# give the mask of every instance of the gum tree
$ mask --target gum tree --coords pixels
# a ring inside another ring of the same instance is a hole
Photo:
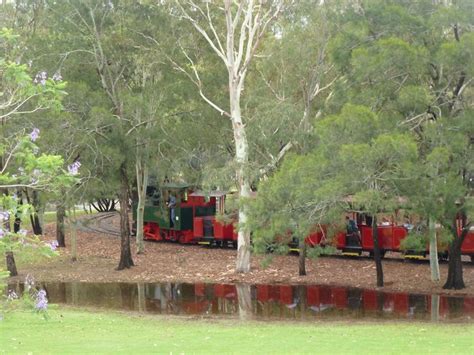
[[[283,6],[283,0],[269,1],[263,1],[245,0],[236,2],[225,0],[222,6],[215,6],[209,1],[201,5],[193,1],[176,0],[176,5],[179,10],[179,16],[190,23],[197,33],[203,37],[216,55],[224,63],[228,76],[229,109],[222,108],[213,100],[206,95],[204,85],[200,75],[199,68],[190,55],[183,48],[184,54],[189,61],[190,72],[181,66],[180,67],[196,85],[202,98],[212,107],[222,115],[229,118],[232,126],[235,149],[235,172],[239,194],[243,200],[250,196],[250,180],[248,171],[249,155],[249,144],[241,107],[241,97],[243,92],[245,80],[260,43],[264,37],[271,24],[281,11]],[[250,232],[246,226],[248,215],[245,205],[240,205],[239,214],[238,249],[236,271],[244,273],[250,271]]]

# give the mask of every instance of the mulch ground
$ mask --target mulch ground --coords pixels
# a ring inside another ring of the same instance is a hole
[[[39,281],[128,282],[186,282],[233,283],[272,284],[278,283],[334,285],[376,289],[376,272],[373,260],[365,257],[349,258],[333,256],[307,260],[307,276],[298,276],[298,259],[297,255],[274,256],[272,262],[266,267],[261,266],[265,256],[252,256],[251,271],[246,274],[235,274],[236,250],[230,249],[214,249],[191,245],[157,242],[145,242],[146,253],[138,256],[132,243],[134,267],[120,271],[116,270],[120,254],[120,242],[118,238],[109,235],[79,231],[77,244],[78,258],[77,262],[71,262],[70,253],[70,239],[66,239],[67,249],[61,249],[59,257],[41,261],[34,264],[19,264],[19,275],[11,281],[22,280],[29,273]],[[390,257],[383,260],[385,285],[384,290],[399,291],[418,293],[429,293],[474,295],[474,264],[464,262],[464,279],[467,287],[463,290],[453,291],[442,290],[442,286],[446,278],[448,266],[446,262],[440,265],[441,281],[437,283],[430,282],[429,262],[408,262]],[[54,224],[45,227],[45,240],[55,240],[55,227]],[[111,220],[112,225],[118,220]]]

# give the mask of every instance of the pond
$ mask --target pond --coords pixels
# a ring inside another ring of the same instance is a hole
[[[133,311],[154,314],[179,315],[203,317],[232,317],[246,319],[307,321],[318,320],[386,320],[453,321],[472,322],[474,318],[474,297],[427,295],[377,291],[364,289],[313,285],[259,285],[237,284],[135,283],[87,283],[75,282],[65,283],[55,282],[53,283],[41,283],[37,286],[45,289],[50,303],[106,309]],[[9,288],[21,292],[23,288],[22,284],[10,284]]]

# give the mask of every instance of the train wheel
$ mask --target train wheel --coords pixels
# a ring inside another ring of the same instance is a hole
[[[167,236],[165,231],[164,230],[160,230],[160,236],[164,242],[166,240],[166,236]]]
[[[448,260],[448,253],[438,253],[438,260],[439,262],[443,262]],[[472,260],[472,255],[471,257],[471,262]]]

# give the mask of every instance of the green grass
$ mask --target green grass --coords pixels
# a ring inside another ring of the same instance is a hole
[[[46,211],[44,214],[44,223],[46,224],[56,222],[56,211]],[[27,225],[25,226],[30,226],[30,220],[29,216],[25,216],[22,220],[22,224]],[[84,210],[77,210],[76,213],[76,217],[78,217],[78,218],[87,214]],[[93,214],[97,213],[96,211],[92,211]]]
[[[304,323],[290,323],[240,322],[236,320],[195,320],[162,316],[145,316],[111,313],[96,313],[78,310],[64,309],[50,311],[50,319],[45,321],[39,316],[31,313],[21,312],[7,314],[4,320],[0,322],[0,353],[66,354],[71,353],[114,353],[138,354],[149,353],[254,353],[258,354],[267,353],[362,353],[366,354],[381,353],[405,354],[410,353],[441,353],[445,354],[474,353],[474,324],[468,324],[390,323],[355,323],[351,322],[339,323],[324,322]]]

